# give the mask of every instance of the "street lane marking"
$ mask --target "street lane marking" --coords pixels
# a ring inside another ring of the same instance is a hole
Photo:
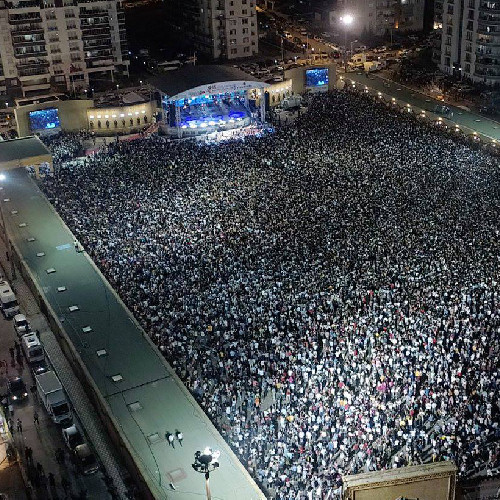
[[[65,250],[71,248],[71,244],[67,243],[69,244],[65,244],[57,246],[56,247],[57,250]]]
[[[83,333],[88,333],[92,331],[92,328],[90,326],[86,326],[82,328]]]

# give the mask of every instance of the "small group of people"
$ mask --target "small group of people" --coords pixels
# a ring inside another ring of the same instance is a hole
[[[271,498],[286,500],[337,498],[344,475],[441,460],[454,460],[461,478],[496,475],[500,464],[500,335],[500,167],[498,159],[478,147],[349,89],[310,97],[307,112],[274,133],[216,144],[170,141],[157,137],[113,144],[77,165],[58,163],[58,176],[44,179],[43,190],[84,247],[155,342],[252,475]]]

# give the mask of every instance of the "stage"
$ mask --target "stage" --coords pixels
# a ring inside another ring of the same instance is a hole
[[[172,137],[183,138],[216,133],[253,126],[263,125],[266,120],[266,112],[269,106],[269,97],[266,90],[270,85],[261,81],[250,79],[248,75],[234,68],[211,66],[200,68],[183,68],[170,78],[166,82],[162,80],[162,106],[163,112],[162,131]],[[180,77],[182,72],[186,78],[185,87],[180,87],[180,82],[174,76]],[[199,83],[191,88],[185,88],[192,83]],[[213,83],[205,83],[211,79]]]

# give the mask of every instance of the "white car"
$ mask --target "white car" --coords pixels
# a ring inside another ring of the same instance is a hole
[[[25,315],[21,314],[16,314],[18,315],[15,315],[13,320],[14,328],[18,336],[20,337],[30,331],[30,327],[29,323],[26,318]]]

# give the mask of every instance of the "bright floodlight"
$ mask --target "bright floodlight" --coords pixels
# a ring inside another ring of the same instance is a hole
[[[352,15],[348,14],[347,14],[340,18],[343,24],[348,25],[352,24],[353,20],[354,22],[354,18]]]
[[[0,181],[2,181],[6,180],[6,175],[4,173],[0,173]]]

